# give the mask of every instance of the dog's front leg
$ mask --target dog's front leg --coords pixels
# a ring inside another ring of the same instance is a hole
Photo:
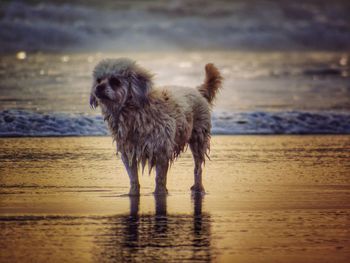
[[[168,192],[166,187],[167,179],[167,173],[169,165],[169,161],[168,160],[165,160],[161,161],[157,161],[156,166],[156,185],[154,193],[156,195],[166,195]]]
[[[130,181],[130,188],[129,195],[132,196],[136,196],[140,195],[140,186],[138,176],[137,162],[135,156],[133,159],[131,165],[130,164],[127,156],[123,152],[122,156],[122,160],[127,171]]]

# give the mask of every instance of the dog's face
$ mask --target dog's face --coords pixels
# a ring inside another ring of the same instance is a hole
[[[115,75],[111,75],[113,76],[107,76],[104,78],[98,78],[94,80],[94,82],[92,94],[98,101],[102,103],[106,103],[110,102],[119,104],[123,102],[127,96],[129,83],[121,76]]]
[[[90,97],[90,103],[91,107],[95,108],[100,104],[122,107],[127,100],[131,100],[137,106],[141,106],[148,101],[148,92],[151,87],[151,80],[152,76],[145,70],[138,66],[135,62],[128,59],[120,58],[122,59],[110,59],[101,61],[95,68],[93,74],[93,85]]]

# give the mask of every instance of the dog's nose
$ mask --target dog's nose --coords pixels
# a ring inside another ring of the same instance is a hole
[[[96,97],[102,99],[104,96],[105,98],[105,93],[106,85],[105,83],[102,83],[98,84],[95,88],[95,92],[94,92]]]
[[[100,83],[102,84],[98,84],[95,88],[96,92],[103,92],[104,91],[106,87],[105,83]]]
[[[97,84],[95,88],[95,92],[97,93],[99,92],[103,92],[105,90],[106,86],[108,83],[106,79],[104,79],[98,83]]]

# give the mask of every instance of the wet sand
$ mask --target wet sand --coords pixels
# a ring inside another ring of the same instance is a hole
[[[22,138],[0,139],[0,227],[1,231],[0,248],[0,262],[165,262],[347,262],[350,255],[350,136],[213,136],[212,142],[211,161],[207,161],[204,171],[204,182],[207,192],[205,196],[191,196],[189,189],[193,181],[191,156],[187,152],[172,166],[168,179],[169,196],[156,198],[151,194],[154,187],[154,175],[144,174],[141,178],[141,198],[130,198],[124,194],[128,192],[128,179],[119,159],[115,157],[114,146],[110,137],[35,138]]]

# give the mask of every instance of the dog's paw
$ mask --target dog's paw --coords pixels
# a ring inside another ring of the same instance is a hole
[[[196,184],[192,186],[191,189],[192,193],[198,193],[205,194],[205,190],[203,186],[201,185],[196,185]]]

